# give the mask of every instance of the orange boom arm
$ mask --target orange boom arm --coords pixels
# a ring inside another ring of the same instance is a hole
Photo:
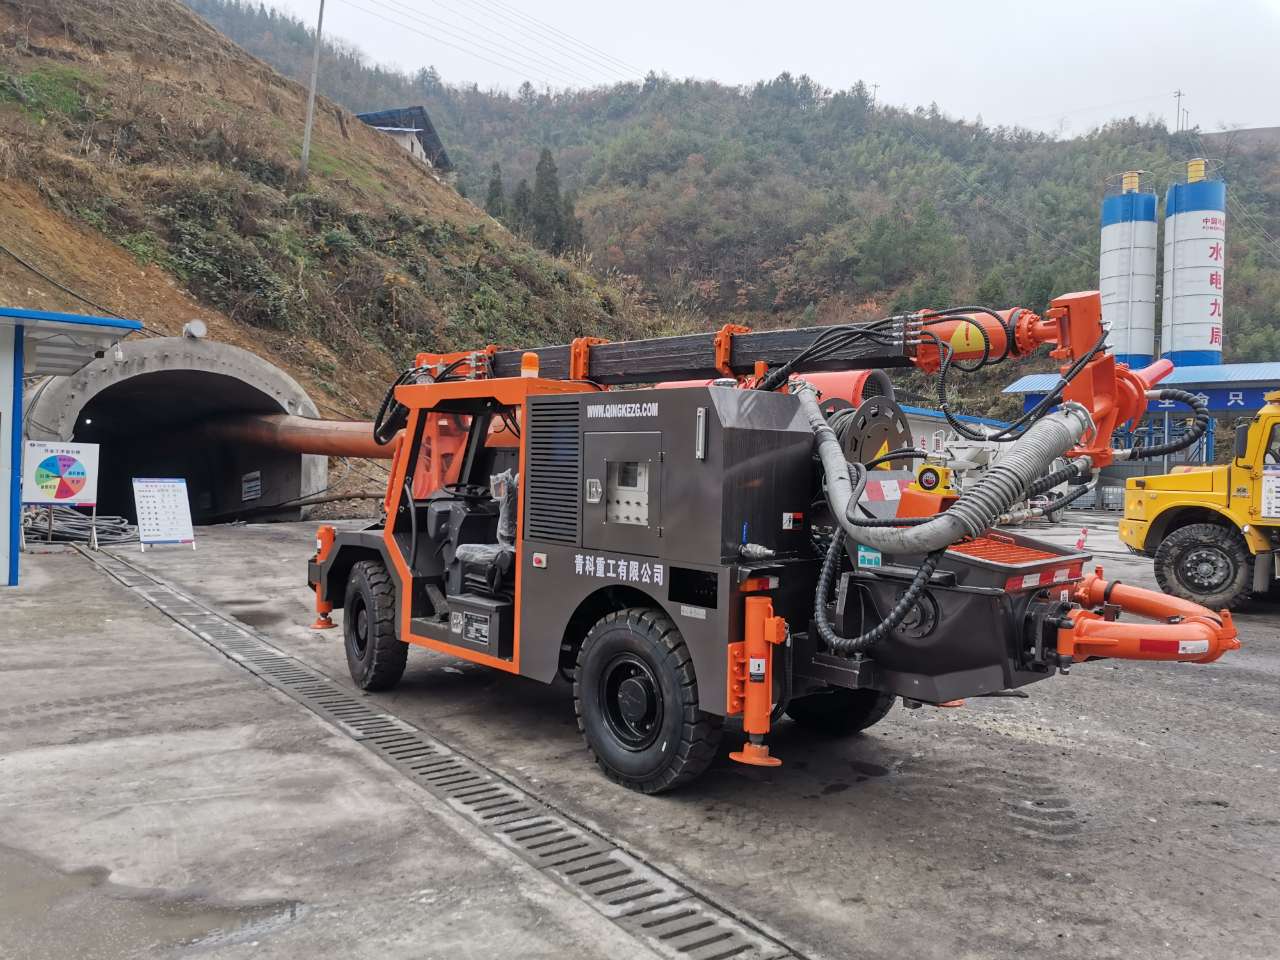
[[[924,337],[916,352],[916,367],[926,372],[936,372],[941,366],[943,350],[938,341],[952,348],[954,361],[981,360],[985,355],[994,360],[1029,355],[1042,345],[1052,345],[1050,356],[1062,361],[1061,373],[1090,354],[1103,336],[1100,293],[1091,291],[1064,295],[1054,299],[1043,317],[1020,307],[995,313],[963,314],[930,321],[930,310],[918,315],[925,324]],[[1112,463],[1111,436],[1118,427],[1146,412],[1146,393],[1173,370],[1173,364],[1163,359],[1138,372],[1116,362],[1112,354],[1100,351],[1091,357],[1063,391],[1063,400],[1076,402],[1088,409],[1097,430],[1072,455],[1089,457],[1098,468]]]

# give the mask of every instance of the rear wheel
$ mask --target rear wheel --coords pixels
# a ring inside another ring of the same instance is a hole
[[[596,762],[611,779],[633,790],[657,794],[696,779],[714,759],[722,732],[722,718],[699,710],[697,681],[685,642],[675,624],[656,608],[631,608],[606,615],[589,630],[578,655],[574,680],[574,701],[579,727]]]
[[[365,560],[353,565],[345,593],[343,627],[346,654],[350,673],[357,686],[364,690],[381,691],[390,689],[398,683],[405,669],[408,647],[396,635],[394,590],[385,566],[379,561]]]
[[[1161,542],[1155,553],[1155,575],[1163,592],[1199,603],[1212,609],[1235,608],[1249,598],[1253,579],[1254,559],[1240,533],[1231,527],[1215,524],[1202,523],[1187,525],[1172,532]]]
[[[814,732],[833,737],[850,735],[870,727],[884,718],[893,706],[896,696],[871,689],[833,688],[826,692],[804,696],[792,700],[786,707],[786,714],[799,725]]]

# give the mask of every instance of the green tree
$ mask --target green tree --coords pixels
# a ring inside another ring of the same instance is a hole
[[[507,215],[507,205],[503,185],[501,167],[498,162],[493,162],[485,203],[485,209],[494,219],[503,220]]]
[[[531,226],[534,242],[545,249],[555,251],[561,249],[563,237],[563,204],[560,192],[558,171],[550,150],[543,147],[536,167],[532,197]]]
[[[511,201],[508,226],[515,232],[522,235],[527,235],[531,227],[532,219],[533,193],[526,179],[521,179],[514,190]]]
[[[414,76],[414,83],[421,92],[428,97],[439,95],[443,89],[443,84],[439,73],[433,65],[417,70]]]
[[[976,304],[996,308],[1008,307],[1006,287],[1003,275],[998,269],[992,268],[977,288],[975,298]]]
[[[563,196],[563,201],[561,213],[561,235],[557,252],[580,252],[585,245],[584,225],[582,219],[577,216],[575,208],[576,197],[573,191],[566,191]]]

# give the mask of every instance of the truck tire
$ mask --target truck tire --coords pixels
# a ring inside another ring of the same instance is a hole
[[[608,777],[630,789],[650,794],[671,790],[700,776],[715,758],[722,733],[722,718],[700,711],[697,682],[687,647],[676,625],[659,609],[636,607],[611,613],[592,625],[578,653],[573,688],[578,726],[594,759]]]
[[[345,592],[343,625],[344,643],[350,674],[357,686],[367,691],[384,691],[393,688],[403,676],[409,647],[396,636],[394,590],[385,566],[378,560],[365,560],[353,564]]]
[[[1235,609],[1249,598],[1253,581],[1254,559],[1240,533],[1234,529],[1220,524],[1200,523],[1180,527],[1169,534],[1156,549],[1154,567],[1157,580],[1162,590],[1169,594],[1201,604],[1213,610],[1225,608]]]
[[[785,712],[797,724],[813,732],[832,737],[848,736],[866,729],[883,719],[889,712],[896,699],[895,695],[869,689],[832,688],[830,691],[796,698],[789,702]]]

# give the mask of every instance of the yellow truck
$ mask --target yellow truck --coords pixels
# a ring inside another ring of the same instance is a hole
[[[1272,591],[1280,572],[1280,424],[1280,393],[1279,389],[1265,395],[1266,404],[1250,422],[1237,428],[1234,456],[1229,464],[1178,468],[1170,474],[1131,478],[1126,483],[1123,519],[1119,527],[1120,539],[1131,549],[1154,558],[1156,578],[1164,592],[1214,608],[1235,608],[1252,594]]]

